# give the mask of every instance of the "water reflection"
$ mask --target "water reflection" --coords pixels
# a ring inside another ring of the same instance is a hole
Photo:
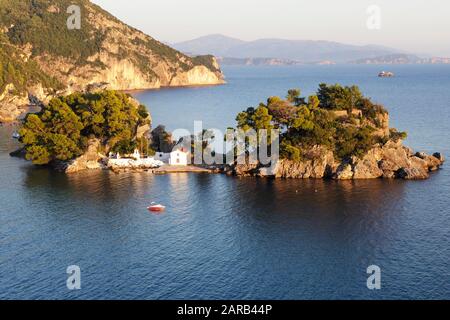
[[[66,175],[49,170],[30,167],[26,170],[25,187],[26,198],[31,207],[40,206],[53,213],[70,211],[72,215],[82,215],[86,218],[114,217],[115,229],[121,229],[120,223],[140,223],[143,215],[148,215],[145,209],[151,201],[159,201],[168,207],[167,216],[179,227],[187,228],[188,238],[195,237],[195,230],[203,230],[207,236],[215,236],[219,233],[236,241],[249,244],[245,251],[257,248],[253,240],[268,241],[267,235],[272,235],[286,245],[290,241],[301,238],[315,239],[312,243],[339,243],[342,249],[348,246],[357,250],[364,245],[370,251],[371,247],[380,248],[396,227],[404,196],[405,182],[380,180],[362,181],[280,180],[226,177],[221,175],[196,174],[180,174],[157,176],[147,173],[131,173],[115,174],[105,171],[86,172],[75,175]]]

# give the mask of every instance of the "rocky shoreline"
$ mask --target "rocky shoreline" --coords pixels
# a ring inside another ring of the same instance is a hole
[[[284,159],[279,160],[274,166],[267,167],[256,164],[248,164],[185,166],[171,166],[167,165],[157,168],[140,165],[124,167],[116,166],[108,163],[108,158],[97,151],[97,143],[91,144],[86,153],[79,158],[66,162],[54,162],[50,165],[58,171],[68,174],[72,174],[88,170],[109,170],[115,173],[130,172],[146,172],[154,174],[189,173],[200,173],[225,174],[229,176],[270,178],[281,179],[318,179],[351,180],[378,179],[382,178],[391,179],[418,180],[428,179],[431,173],[439,170],[445,161],[444,155],[437,153],[431,155],[421,152],[415,152],[411,149],[402,145],[401,141],[390,141],[384,145],[375,147],[362,158],[353,157],[345,161],[337,161],[331,152],[324,152],[321,156],[300,162]],[[10,154],[16,157],[24,158],[24,153],[19,150]]]
[[[299,162],[283,159],[279,161],[274,165],[270,167],[266,167],[258,165],[245,165],[237,164],[223,170],[223,172],[230,175],[243,176],[253,176],[278,178],[315,179],[353,180],[366,179],[376,179],[381,178],[415,180],[420,180],[429,178],[430,173],[436,171],[442,166],[445,161],[444,155],[435,152],[432,156],[422,152],[415,152],[411,149],[403,145],[401,140],[395,141],[391,140],[383,145],[377,145],[372,149],[362,158],[353,157],[347,160],[341,161],[335,158],[332,152],[324,150],[320,147],[315,147],[318,155],[312,159],[306,159]]]

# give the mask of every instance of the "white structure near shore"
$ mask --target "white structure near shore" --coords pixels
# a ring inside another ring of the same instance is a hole
[[[120,154],[115,155],[115,157],[111,154],[109,158],[107,163],[108,167],[113,168],[147,168],[149,169],[158,168],[164,165],[164,163],[152,157],[146,158],[142,158],[140,152],[136,149],[133,154],[129,156],[125,157],[121,157]]]
[[[154,157],[143,158],[138,150],[136,149],[133,154],[122,157],[120,154],[110,154],[107,162],[107,166],[112,169],[154,169],[162,167],[167,165],[172,166],[188,166],[189,162],[189,153],[182,148],[176,148],[170,153],[162,153],[160,152],[156,153]]]
[[[189,153],[183,148],[177,149],[179,148],[175,148],[171,153],[165,153],[157,152],[155,155],[154,159],[157,160],[164,162],[166,164],[174,166],[187,166],[189,163]]]

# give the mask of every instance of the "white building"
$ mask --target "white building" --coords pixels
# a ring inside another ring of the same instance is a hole
[[[134,153],[133,153],[132,157],[137,160],[141,159],[141,155],[138,149],[135,149]]]
[[[182,148],[172,151],[170,154],[169,164],[172,165],[183,166],[187,166],[189,162],[188,160],[189,154],[189,153]]]
[[[190,154],[183,148],[177,149],[179,148],[174,148],[174,150],[170,153],[165,153],[157,152],[155,155],[155,160],[158,160],[170,165],[177,166],[187,166],[189,163],[189,158]]]

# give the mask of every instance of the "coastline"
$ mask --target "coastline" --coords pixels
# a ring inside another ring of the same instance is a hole
[[[158,168],[129,167],[125,168],[105,168],[105,170],[109,170],[115,173],[132,172],[147,172],[158,175],[174,174],[181,173],[209,173],[207,174],[216,173],[213,170],[201,167],[193,166],[192,165],[186,166],[177,166],[165,165]]]
[[[158,91],[162,90],[179,89],[185,89],[183,88],[190,89],[214,87],[220,86],[228,84],[225,80],[223,82],[208,84],[202,84],[182,85],[164,86],[149,88],[140,89],[136,89],[116,90],[123,93],[133,94],[136,93],[141,93],[147,91]]]

